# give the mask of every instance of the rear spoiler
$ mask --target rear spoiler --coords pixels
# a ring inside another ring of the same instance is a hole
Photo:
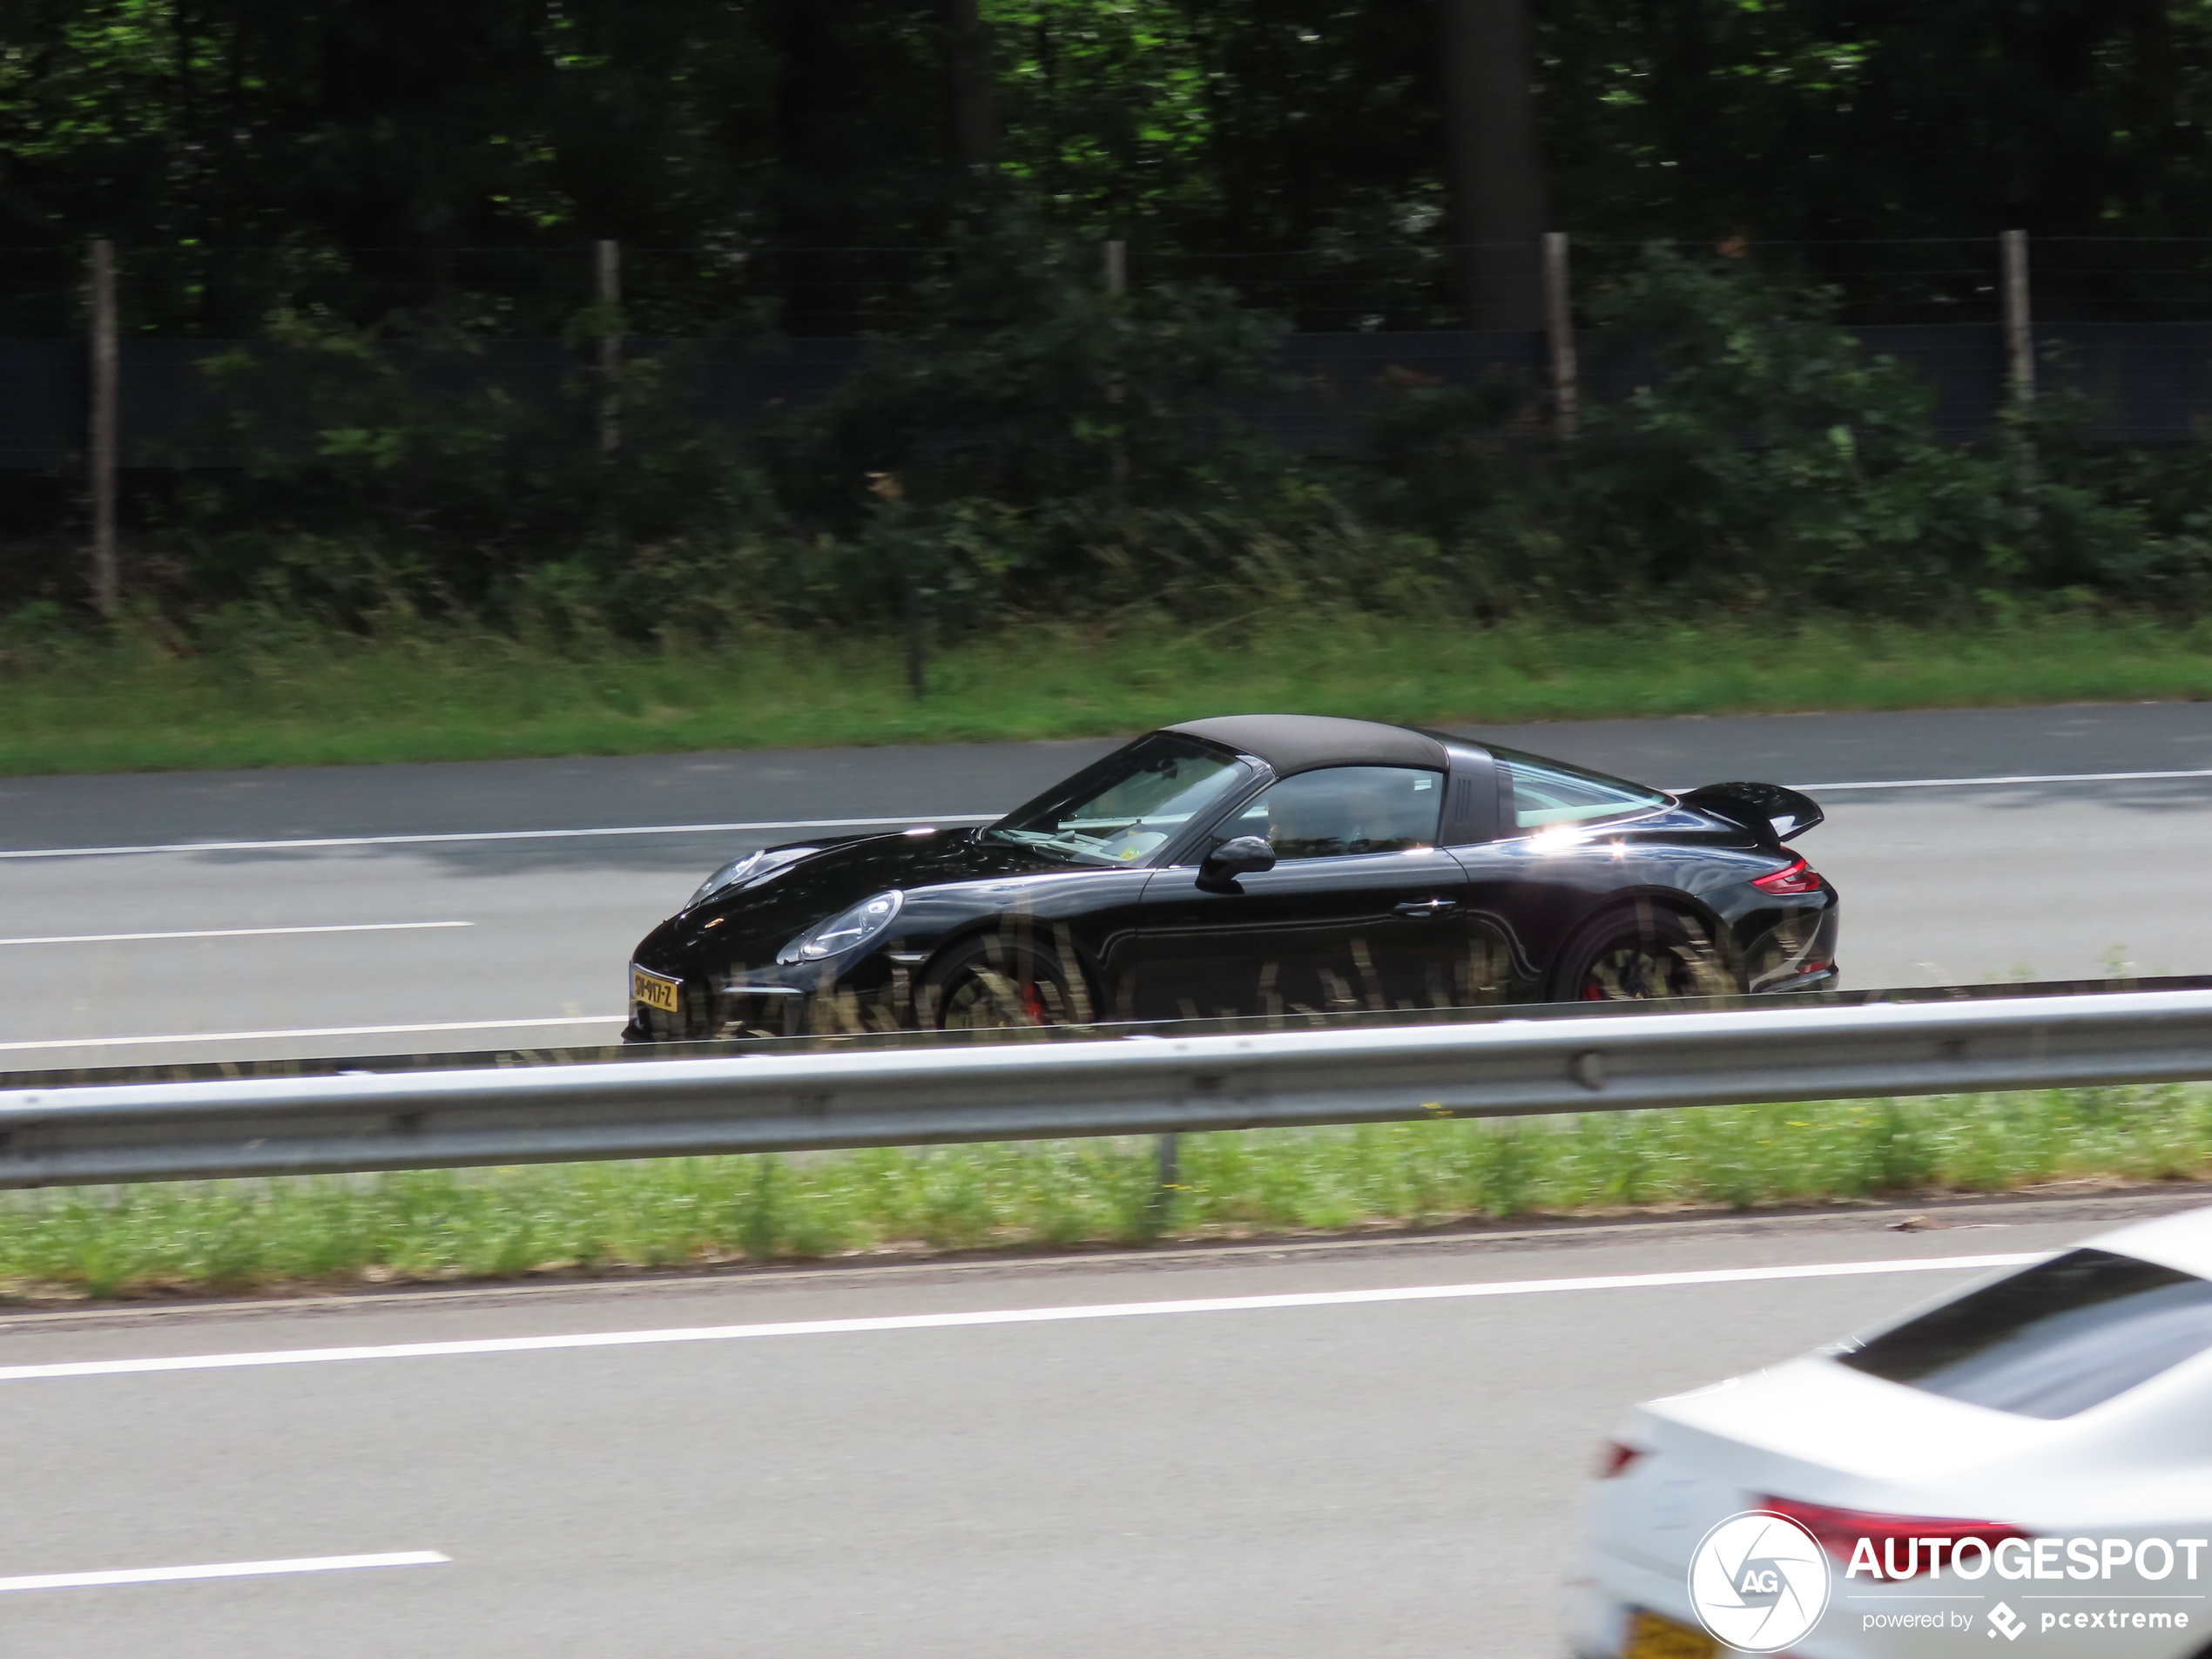
[[[1763,839],[1780,844],[1819,825],[1825,819],[1823,810],[1807,795],[1784,786],[1757,782],[1730,782],[1705,786],[1679,797],[1683,804],[1737,823]]]

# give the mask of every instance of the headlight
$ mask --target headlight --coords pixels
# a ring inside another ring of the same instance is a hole
[[[873,896],[793,940],[779,953],[778,962],[785,964],[814,961],[853,949],[882,934],[899,914],[903,901],[903,893],[894,890]]]
[[[723,866],[706,879],[683,907],[686,911],[696,907],[705,900],[723,890],[763,878],[817,850],[812,846],[765,851],[757,851]]]

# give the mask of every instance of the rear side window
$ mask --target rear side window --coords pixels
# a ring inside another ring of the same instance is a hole
[[[1541,759],[1503,748],[1492,751],[1510,791],[1510,807],[1514,825],[1521,829],[1593,821],[1642,813],[1668,804],[1668,796],[1646,787],[1553,760]]]
[[[2212,1283],[2168,1267],[2102,1250],[2076,1249],[1930,1311],[1839,1357],[1841,1363],[1867,1373],[1962,1401],[2044,1420],[2070,1418],[2212,1347]]]

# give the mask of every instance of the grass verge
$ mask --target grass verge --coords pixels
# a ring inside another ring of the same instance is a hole
[[[1345,616],[1292,624],[1239,617],[1198,632],[1130,625],[1114,632],[1045,624],[963,642],[933,662],[927,698],[908,698],[897,646],[887,641],[764,633],[718,648],[555,650],[482,631],[428,629],[369,641],[313,631],[240,632],[214,644],[146,631],[102,643],[61,637],[0,650],[0,774],[164,770],[1090,736],[1143,730],[1175,719],[1238,710],[1329,712],[1418,724],[2202,698],[2212,695],[2212,623],[2059,613],[1945,629],[1833,619],[1606,628],[1534,620],[1480,625]]]
[[[22,1302],[566,1274],[935,1250],[1060,1247],[1433,1225],[1474,1218],[1604,1213],[1643,1207],[1728,1207],[2010,1189],[2064,1178],[2202,1178],[2212,1175],[2212,1087],[2172,1086],[1699,1109],[1193,1136],[1184,1141],[1181,1185],[1161,1211],[1150,1142],[1101,1140],[863,1151],[801,1157],[749,1157],[0,1194],[0,1299]]]

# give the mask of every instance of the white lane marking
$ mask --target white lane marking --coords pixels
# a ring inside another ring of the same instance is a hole
[[[435,929],[468,927],[475,924],[462,921],[279,927],[185,931],[130,933],[84,935],[0,938],[0,947],[57,945],[282,935]]]
[[[1802,791],[1841,791],[1956,787],[2212,778],[2212,769],[2195,769],[2044,775],[2015,775],[1878,781],[1814,783],[1788,786]]]
[[[550,1336],[470,1339],[365,1346],[99,1360],[0,1366],[0,1381],[330,1363],[344,1361],[540,1352],[782,1337],[958,1328],[1163,1315],[1312,1308],[1577,1291],[1710,1285],[2019,1266],[2046,1258],[2043,1252],[2034,1252],[1411,1287],[653,1330]]]
[[[297,851],[354,847],[518,840],[751,833],[765,831],[909,826],[933,824],[968,825],[995,822],[998,813],[943,813],[815,819],[459,833],[0,850],[0,860],[229,852]],[[1971,787],[2000,786],[2212,778],[2212,768],[2204,769],[1811,783],[1788,786],[1804,791],[1836,791]],[[1667,792],[1687,792],[1684,786]]]
[[[0,860],[15,860],[229,852],[289,851],[388,846],[607,837],[685,835],[787,830],[857,828],[992,823],[1001,813],[983,814],[937,814],[662,826],[401,834],[371,836],[0,850]]]
[[[594,1016],[568,1016],[413,1024],[382,1025],[221,1033],[0,1042],[0,1051],[118,1047],[169,1043],[234,1042],[536,1028],[627,1022],[626,1014]]]
[[[450,1557],[435,1551],[405,1552],[92,1572],[0,1578],[0,1592],[229,1578],[450,1563]]]

